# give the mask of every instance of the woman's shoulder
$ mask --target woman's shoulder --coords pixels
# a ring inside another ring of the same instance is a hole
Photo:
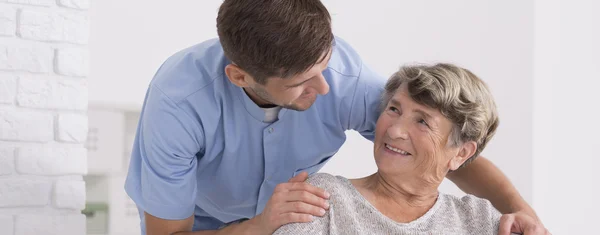
[[[324,186],[337,185],[343,182],[341,179],[346,179],[340,176],[336,176],[326,173],[316,173],[309,176],[306,182],[318,187],[320,186]]]
[[[501,215],[493,206],[490,201],[468,194],[461,197],[453,195],[440,193],[439,199],[442,199],[442,206],[441,210],[442,214],[446,214],[450,213],[456,215],[455,218],[460,219],[461,224],[471,227],[485,227],[497,231],[497,229]]]
[[[453,195],[440,193],[440,198],[444,197],[442,198],[445,204],[454,208],[461,211],[472,213],[487,211],[497,212],[491,203],[491,202],[485,199],[477,197],[473,195],[468,194],[461,197]]]
[[[326,173],[316,173],[308,177],[306,182],[312,185],[323,189],[331,193],[349,190],[351,185],[347,179],[341,176],[336,176]]]

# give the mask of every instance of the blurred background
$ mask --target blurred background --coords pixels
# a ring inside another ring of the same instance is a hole
[[[369,1],[323,0],[332,15],[334,33],[344,39],[356,49],[366,63],[383,76],[389,76],[403,64],[412,63],[450,62],[466,67],[485,80],[493,92],[500,114],[500,126],[495,137],[482,154],[502,170],[536,211],[547,228],[554,234],[596,234],[600,208],[600,170],[600,154],[596,147],[600,144],[600,29],[600,2],[591,0],[517,0],[495,1],[467,0],[434,0],[412,1],[373,0]],[[138,119],[147,87],[154,74],[163,61],[175,52],[216,36],[216,16],[221,0],[138,1],[101,0],[91,2],[86,11],[89,21],[89,37],[86,48],[89,52],[89,71],[87,82],[89,123],[84,145],[87,150],[87,171],[84,176],[86,229],[88,234],[107,235],[139,234],[139,220],[136,207],[123,190],[127,166]],[[354,132],[348,132],[348,140],[339,152],[321,171],[352,178],[369,175],[377,170],[372,155],[372,144]],[[450,182],[444,182],[441,191],[458,195],[464,194]],[[0,7],[21,8],[12,3],[29,1],[0,0]],[[0,201],[0,215],[4,212]]]

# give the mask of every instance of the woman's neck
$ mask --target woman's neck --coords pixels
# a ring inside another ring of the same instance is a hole
[[[398,179],[391,180],[378,172],[370,176],[360,179],[350,180],[357,189],[375,208],[388,217],[398,222],[405,223],[413,221],[424,215],[428,211],[432,208],[436,201],[438,196],[438,190],[439,183],[433,182],[424,182],[420,180],[403,179],[400,183]]]

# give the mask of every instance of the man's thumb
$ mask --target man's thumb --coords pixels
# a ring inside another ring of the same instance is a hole
[[[302,172],[298,174],[289,180],[289,182],[302,182],[306,181],[306,180],[308,177],[308,173],[306,172]]]

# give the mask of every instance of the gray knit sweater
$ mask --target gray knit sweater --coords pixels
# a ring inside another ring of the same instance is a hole
[[[311,184],[324,189],[332,194],[329,200],[331,207],[323,217],[316,217],[311,223],[295,223],[284,225],[276,231],[274,235],[300,234],[319,235],[381,234],[476,234],[480,235],[489,234],[497,234],[501,214],[493,207],[489,201],[470,195],[459,197],[440,193],[434,206],[423,216],[409,223],[399,223],[385,216],[367,201],[346,178],[322,173],[318,173],[310,177],[307,181]]]

